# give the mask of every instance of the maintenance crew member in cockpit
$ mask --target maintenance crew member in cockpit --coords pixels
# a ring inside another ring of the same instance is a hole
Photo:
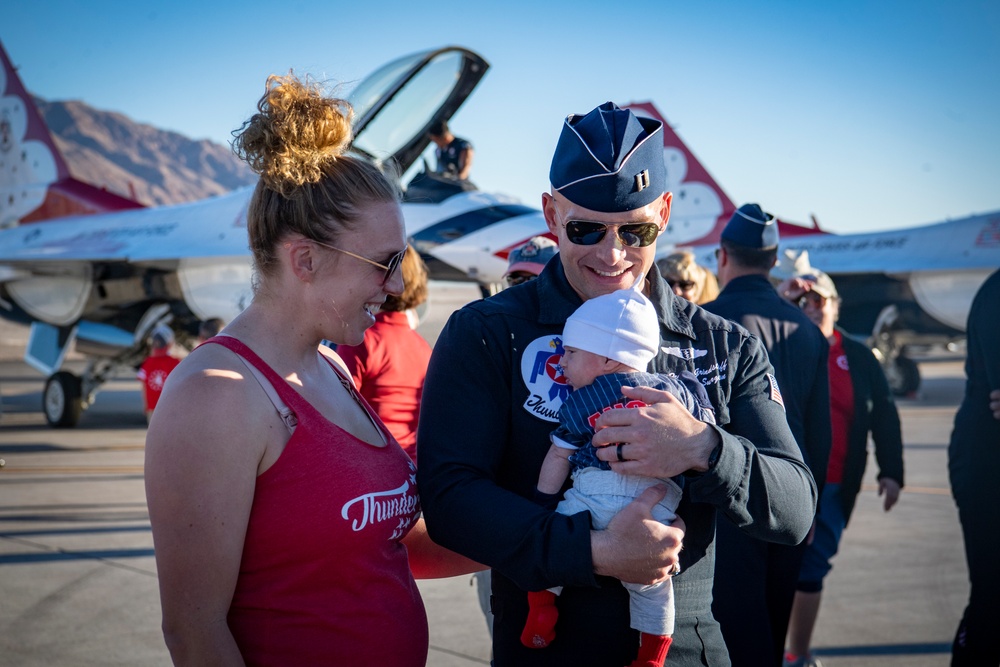
[[[436,121],[430,126],[429,137],[436,145],[435,155],[437,160],[437,172],[461,180],[467,180],[470,174],[473,158],[473,148],[470,142],[451,133],[445,121]]]

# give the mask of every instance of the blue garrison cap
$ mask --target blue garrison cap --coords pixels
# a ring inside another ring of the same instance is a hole
[[[777,224],[774,216],[763,211],[758,204],[752,203],[741,206],[732,216],[721,233],[722,239],[744,247],[759,249],[769,249],[776,248],[779,240]]]
[[[573,114],[566,118],[551,164],[550,179],[553,188],[575,204],[600,212],[619,212],[637,209],[654,201],[666,191],[666,172],[663,154],[662,122],[654,119],[638,117],[629,110],[623,110],[610,101],[582,116]]]

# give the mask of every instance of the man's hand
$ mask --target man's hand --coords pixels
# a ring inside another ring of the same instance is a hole
[[[993,415],[994,419],[1000,420],[1000,390],[992,390],[989,395],[990,401],[989,407]]]
[[[778,286],[774,288],[780,295],[797,305],[803,294],[811,290],[815,283],[809,280],[805,280],[797,276],[783,280]]]
[[[678,399],[669,392],[645,387],[632,388],[626,386],[621,388],[625,397],[645,402],[647,407],[609,410],[602,414],[595,424],[597,431],[593,439],[597,457],[609,463],[614,472],[662,478],[669,478],[690,470],[705,471],[710,453],[720,441],[716,431],[694,417]]]
[[[882,477],[879,482],[878,496],[885,495],[884,502],[884,511],[888,512],[897,502],[900,494],[900,485],[896,480],[886,477]]]
[[[680,516],[669,527],[652,518],[652,508],[664,498],[666,487],[657,485],[646,490],[616,515],[604,530],[591,532],[592,557],[596,574],[613,577],[625,582],[648,585],[664,581],[679,565],[679,555],[686,526]]]

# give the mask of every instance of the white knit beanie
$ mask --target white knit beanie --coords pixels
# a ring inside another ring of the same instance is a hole
[[[563,344],[615,360],[643,372],[658,351],[660,339],[659,322],[653,303],[639,291],[632,289],[625,289],[586,300],[567,320],[563,332]],[[637,285],[644,283],[640,278]]]

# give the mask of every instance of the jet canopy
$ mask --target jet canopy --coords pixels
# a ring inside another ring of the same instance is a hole
[[[408,170],[430,143],[427,132],[433,122],[449,120],[465,101],[484,76],[489,66],[484,58],[466,48],[451,46],[405,56],[383,66],[358,84],[348,96],[355,112],[353,150],[382,164],[392,159],[400,176]]]

